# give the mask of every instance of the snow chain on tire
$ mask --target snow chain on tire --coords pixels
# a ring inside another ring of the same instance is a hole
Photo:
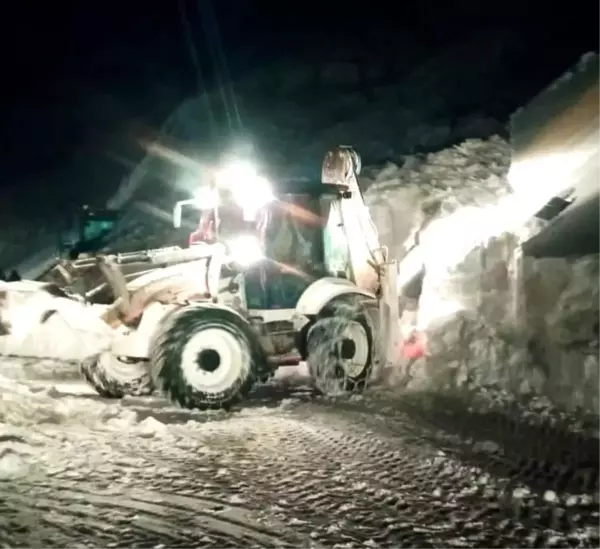
[[[324,394],[333,396],[342,394],[363,391],[368,381],[376,358],[376,345],[374,341],[374,326],[366,308],[370,306],[369,301],[359,296],[344,296],[334,300],[324,308],[307,334],[307,363],[310,374],[317,390]],[[364,331],[366,350],[366,361],[364,367],[358,375],[352,376],[347,374],[340,362],[340,349],[344,335],[350,324],[361,327]]]
[[[112,355],[107,351],[81,361],[80,369],[81,373],[86,381],[94,388],[99,395],[105,398],[122,398],[126,396],[144,396],[151,395],[154,391],[154,385],[150,374],[148,361],[144,360],[134,361],[126,361]]]

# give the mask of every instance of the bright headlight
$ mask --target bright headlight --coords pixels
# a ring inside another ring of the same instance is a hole
[[[203,209],[215,209],[218,205],[218,194],[216,190],[208,187],[201,187],[195,192],[194,197],[194,201],[197,207]]]
[[[216,177],[217,185],[226,188],[235,189],[241,185],[248,184],[257,176],[256,171],[252,164],[241,160],[237,160],[226,165],[217,172]]]
[[[253,235],[248,234],[238,236],[228,241],[227,245],[231,258],[241,265],[246,267],[261,260],[264,256],[262,248],[257,237]]]
[[[234,194],[239,205],[243,211],[244,219],[248,221],[253,221],[261,208],[273,200],[273,195],[270,184],[264,177],[256,176],[250,185],[242,186],[236,190]]]
[[[236,161],[226,166],[218,172],[216,178],[218,186],[229,189],[238,205],[242,208],[245,219],[249,221],[254,220],[259,209],[269,202],[274,198],[271,187],[267,179],[257,174],[255,168],[249,163],[241,161]]]

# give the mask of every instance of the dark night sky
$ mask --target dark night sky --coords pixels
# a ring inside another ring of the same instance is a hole
[[[311,2],[265,2],[261,0],[150,0],[65,1],[21,0],[4,9],[1,26],[4,97],[1,129],[3,173],[0,186],[36,185],[67,165],[76,151],[138,122],[157,126],[180,101],[198,89],[184,34],[180,10],[184,6],[206,87],[210,85],[215,68],[208,50],[218,29],[229,71],[235,76],[243,70],[250,70],[277,55],[292,60],[301,55],[327,55],[331,43],[386,40],[392,51],[397,37],[411,37],[417,50],[433,55],[477,29],[499,27],[508,28],[529,58],[519,78],[556,76],[586,50],[598,48],[598,2],[483,2],[474,0],[395,2]]]

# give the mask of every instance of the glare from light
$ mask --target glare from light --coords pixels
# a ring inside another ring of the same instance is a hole
[[[234,190],[241,185],[249,183],[257,176],[255,167],[249,162],[242,160],[235,160],[222,167],[216,174],[216,180],[217,186]]]
[[[239,159],[228,164],[216,174],[217,187],[226,188],[231,192],[234,199],[243,212],[244,221],[254,221],[260,209],[274,199],[274,197],[271,186],[268,180],[257,173],[255,167],[250,163]]]
[[[539,154],[528,158],[517,160],[511,165],[507,178],[510,185],[516,194],[527,197],[528,200],[540,203],[542,207],[552,196],[560,193],[569,187],[576,173],[588,160],[595,151],[594,147],[580,147],[579,150],[572,150],[562,153]]]
[[[244,267],[248,267],[264,258],[263,250],[258,238],[254,235],[248,234],[244,234],[231,239],[226,243],[232,260]]]
[[[212,188],[208,187],[201,187],[194,193],[194,201],[197,208],[208,210],[213,209],[217,207],[219,202],[218,194],[216,190]]]
[[[256,176],[251,185],[240,186],[235,194],[236,199],[243,212],[244,219],[247,221],[254,221],[260,209],[273,200],[274,196],[270,185],[266,178],[260,176]]]
[[[570,152],[562,155],[551,154],[517,162],[509,169],[508,180],[515,192],[499,198],[494,203],[479,207],[466,205],[447,217],[433,222],[424,232],[420,239],[428,241],[425,261],[453,267],[462,261],[477,246],[484,245],[491,239],[506,233],[518,233],[523,230],[528,221],[554,196],[569,188],[572,182],[575,171],[587,161],[589,154],[585,153]]]

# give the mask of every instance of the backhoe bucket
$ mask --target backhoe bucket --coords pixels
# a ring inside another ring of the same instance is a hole
[[[382,377],[383,371],[398,366],[399,362],[398,358],[398,353],[400,341],[398,296],[397,289],[397,262],[395,260],[385,263],[384,272],[381,278],[381,290],[379,304],[379,326],[380,328],[378,336],[379,354],[380,359],[378,371],[374,372],[374,377],[376,380]]]
[[[561,257],[598,253],[599,223],[599,196],[598,173],[600,167],[599,144],[600,133],[599,98],[599,59],[597,54],[586,54],[577,64],[511,117],[510,125],[512,152],[512,160],[508,178],[515,191],[531,202],[536,217],[547,222],[547,226],[523,244],[524,254],[536,257]]]

